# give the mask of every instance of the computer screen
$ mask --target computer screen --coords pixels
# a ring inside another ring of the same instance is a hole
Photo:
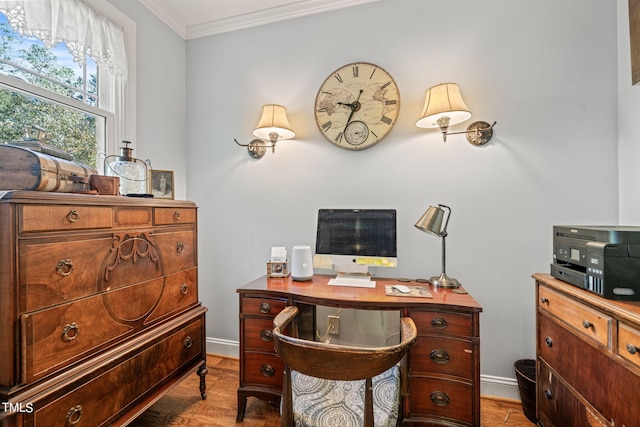
[[[336,266],[356,265],[380,267],[397,267],[396,209],[319,209],[318,214],[314,267],[339,270]]]

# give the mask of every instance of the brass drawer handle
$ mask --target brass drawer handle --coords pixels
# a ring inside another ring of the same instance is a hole
[[[263,376],[267,377],[271,377],[275,374],[275,370],[272,366],[268,364],[263,364],[260,370],[260,371]]]
[[[586,320],[584,320],[583,319],[582,324],[585,329],[593,328],[594,327],[593,323],[590,322]]]
[[[260,304],[259,311],[264,314],[266,314],[270,313],[271,309],[271,308],[270,304],[264,302]]]
[[[444,392],[440,391],[436,391],[431,394],[430,399],[434,404],[435,405],[439,407],[445,407],[449,405],[450,399],[448,395]]]
[[[66,416],[66,426],[73,426],[77,424],[80,420],[82,416],[82,406],[80,405],[76,405],[69,410]]]
[[[178,242],[176,246],[176,251],[179,255],[180,254],[184,253],[185,249],[185,246],[183,242]]]
[[[63,328],[62,333],[62,337],[63,341],[68,342],[72,341],[76,339],[79,333],[79,329],[78,325],[74,322],[70,323],[72,324],[68,324]]]
[[[181,217],[181,215],[180,211],[175,211],[173,215],[173,220],[177,222],[180,221]]]
[[[78,222],[80,219],[80,215],[78,211],[76,210],[72,210],[67,213],[66,218],[69,222],[74,223]]]
[[[545,343],[550,349],[553,345],[553,339],[552,341],[551,337],[546,337],[545,339]]]
[[[433,320],[432,318],[431,324],[434,328],[439,329],[445,329],[447,326],[447,322],[445,319],[441,318],[434,318]]]
[[[544,391],[544,395],[546,399],[551,400],[553,399],[553,394],[551,390],[549,389],[545,389]]]
[[[435,349],[430,352],[430,356],[429,356],[434,363],[442,365],[446,364],[449,362],[450,358],[448,354],[445,350],[441,349]]]
[[[186,295],[188,291],[188,287],[186,283],[182,283],[180,286],[180,294],[182,295]]]
[[[634,345],[630,343],[626,345],[626,348],[629,353],[632,354],[632,355],[637,353],[638,351],[638,347],[634,346]]]
[[[184,341],[184,345],[185,349],[189,349],[191,348],[193,344],[192,339],[190,336],[187,336]]]
[[[271,330],[269,329],[263,329],[260,333],[260,339],[265,342],[269,342],[273,340],[273,335]]]
[[[65,277],[70,275],[72,272],[74,268],[74,266],[70,259],[65,259],[67,260],[59,260],[56,266],[56,271],[61,275]]]

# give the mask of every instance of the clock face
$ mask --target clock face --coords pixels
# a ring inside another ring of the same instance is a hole
[[[360,62],[346,65],[333,72],[323,83],[318,92],[315,102],[315,119],[321,133],[331,142],[340,147],[352,150],[359,150],[367,148],[381,141],[392,129],[397,119],[400,106],[400,95],[396,84],[392,77],[383,69],[373,64]]]

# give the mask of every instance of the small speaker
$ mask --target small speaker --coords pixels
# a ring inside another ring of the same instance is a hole
[[[305,281],[310,280],[313,276],[313,261],[310,246],[302,245],[293,246],[291,257],[291,271],[292,279],[296,281]]]

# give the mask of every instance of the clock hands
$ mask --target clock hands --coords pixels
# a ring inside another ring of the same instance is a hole
[[[349,104],[345,103],[338,102],[339,105],[343,105],[347,106],[351,108],[351,111],[345,125],[345,127],[343,131],[340,136],[340,140],[342,137],[348,126],[350,122],[353,117],[354,113],[360,109],[361,105],[359,102],[360,96],[362,95],[363,91],[361,88],[355,101],[354,102]]]

